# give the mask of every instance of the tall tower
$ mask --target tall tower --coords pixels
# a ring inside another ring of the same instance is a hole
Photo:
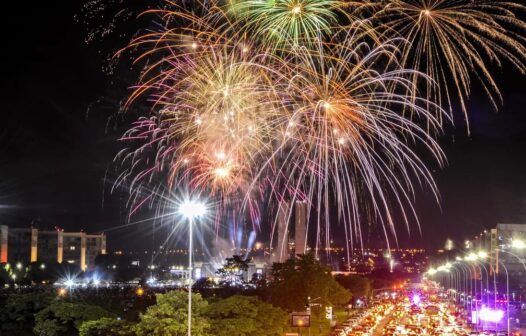
[[[32,262],[36,262],[38,258],[38,229],[34,228],[31,228],[31,248],[30,261]]]
[[[303,201],[297,201],[295,204],[295,256],[305,254],[306,250],[307,234],[306,226],[307,218],[307,202]]]
[[[290,209],[290,204],[285,201],[281,202],[278,210],[277,227],[277,235],[278,233],[277,241],[277,245],[274,251],[272,259],[273,262],[283,262],[289,258],[288,249],[289,242],[288,235],[288,221]]]
[[[7,263],[8,261],[8,226],[4,225],[0,225],[0,263]]]

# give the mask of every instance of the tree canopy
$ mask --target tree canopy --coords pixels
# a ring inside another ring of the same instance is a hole
[[[272,268],[271,277],[267,291],[268,300],[274,305],[289,311],[299,311],[304,310],[308,303],[308,297],[323,305],[343,305],[348,303],[351,298],[351,294],[337,282],[331,274],[330,268],[322,264],[311,255],[303,255],[296,258],[290,259],[282,263],[275,263]]]
[[[367,297],[371,293],[372,287],[372,282],[366,277],[358,275],[339,275],[334,278],[342,285],[342,286],[351,292],[354,297]]]
[[[111,313],[100,307],[81,303],[74,303],[57,300],[52,302],[49,306],[39,311],[35,316],[35,322],[34,331],[37,335],[48,336],[78,335],[80,326],[86,321],[99,319],[105,317],[112,317]]]
[[[35,321],[35,314],[45,308],[50,304],[52,298],[49,294],[35,293],[20,294],[12,294],[6,297],[5,300],[0,301],[0,335],[33,335],[33,328]]]
[[[133,332],[132,325],[128,322],[122,320],[118,320],[114,318],[105,318],[107,317],[96,320],[92,320],[84,322],[79,329],[79,336],[135,336],[135,332]]]
[[[278,336],[283,334],[287,325],[288,318],[286,312],[267,303],[260,301],[257,297],[252,297],[236,295],[210,304],[206,311],[206,315],[210,320],[210,334],[216,336]]]
[[[248,262],[249,261],[238,255],[234,255],[230,258],[226,258],[226,261],[222,268],[217,270],[217,274],[221,279],[221,284],[224,286],[236,286],[243,283],[243,272],[248,271]]]
[[[157,303],[149,307],[145,313],[140,316],[140,322],[133,328],[138,336],[144,335],[153,336],[163,336],[167,335],[176,336],[182,336],[187,334],[188,326],[188,304],[188,293],[181,291],[171,291],[164,294],[156,294]],[[207,336],[207,330],[209,326],[207,319],[202,315],[208,304],[198,293],[192,294],[192,335],[197,336]]]

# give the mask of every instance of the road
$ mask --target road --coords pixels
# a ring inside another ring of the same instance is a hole
[[[453,304],[447,300],[447,296],[437,286],[427,284],[414,284],[395,290],[382,292],[375,299],[370,307],[362,312],[358,318],[354,318],[346,322],[344,328],[334,336],[403,336],[469,336],[471,331],[466,326],[465,322]]]

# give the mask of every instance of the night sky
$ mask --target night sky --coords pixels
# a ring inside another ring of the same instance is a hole
[[[67,230],[108,231],[110,250],[126,247],[133,250],[133,242],[141,241],[140,228],[132,227],[114,230],[127,221],[123,195],[109,193],[113,157],[120,147],[116,140],[127,124],[127,120],[114,121],[120,99],[126,96],[127,88],[133,84],[133,71],[123,70],[111,76],[101,70],[107,65],[107,57],[116,49],[126,45],[129,37],[117,35],[102,41],[85,42],[89,28],[80,20],[74,20],[81,12],[82,1],[14,2],[15,8],[6,13],[1,21],[2,29],[1,113],[0,130],[0,223],[22,225],[38,220],[46,226],[59,226]],[[525,88],[526,79],[509,66],[497,71],[505,102],[497,114],[476,88],[470,103],[471,136],[466,133],[460,114],[456,119],[457,128],[449,130],[440,140],[448,158],[448,166],[435,174],[442,199],[440,208],[425,191],[418,193],[416,205],[422,228],[422,235],[413,224],[411,236],[400,233],[400,245],[441,247],[448,237],[459,241],[499,222],[526,223],[526,102]]]

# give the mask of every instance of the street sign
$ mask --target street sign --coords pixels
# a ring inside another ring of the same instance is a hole
[[[291,326],[294,327],[305,328],[310,327],[310,314],[302,312],[296,313],[298,312],[295,312],[291,314]]]
[[[331,306],[327,306],[325,309],[326,313],[326,319],[331,320],[332,320],[333,314],[333,308]]]

